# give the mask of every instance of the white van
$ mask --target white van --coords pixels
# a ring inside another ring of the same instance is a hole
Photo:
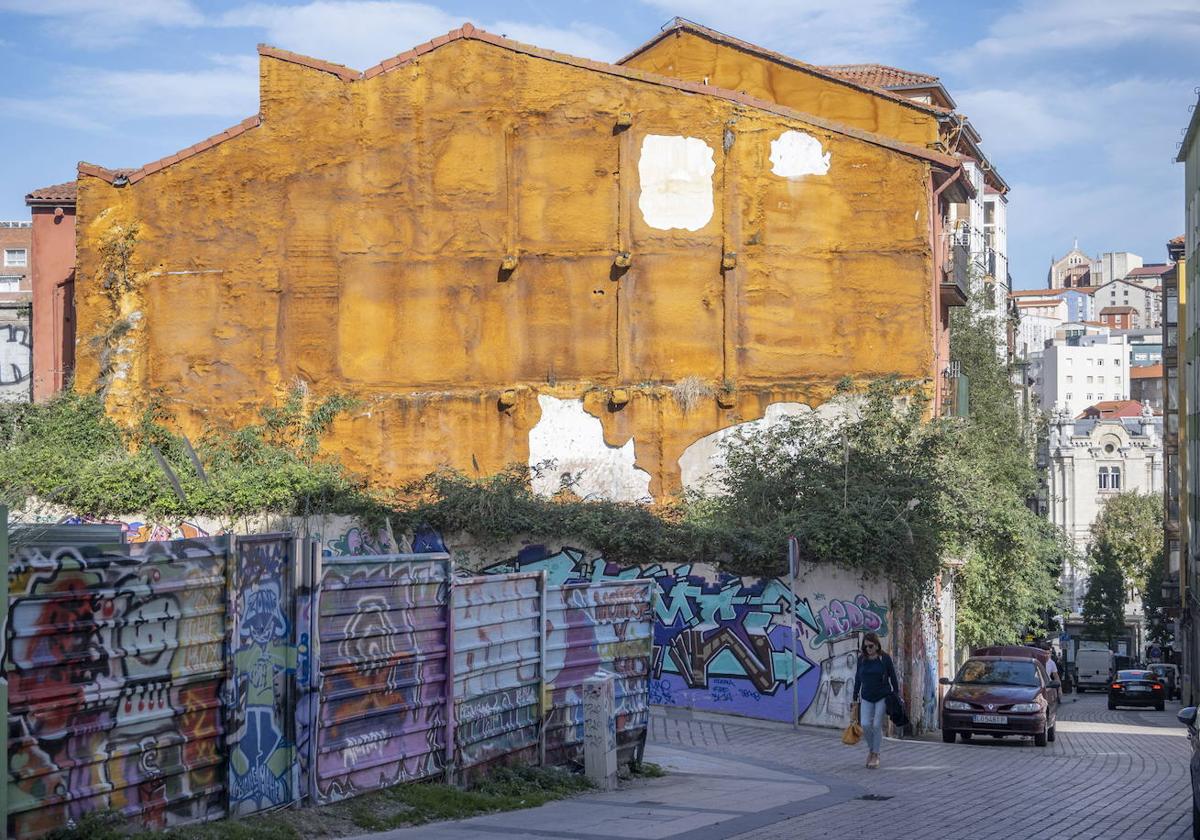
[[[1079,641],[1075,657],[1077,680],[1076,690],[1081,694],[1088,688],[1106,690],[1113,673],[1114,654],[1104,643],[1092,641]]]

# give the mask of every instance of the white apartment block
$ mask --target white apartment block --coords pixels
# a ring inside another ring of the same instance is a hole
[[[963,158],[964,173],[975,191],[975,197],[968,202],[951,204],[948,225],[954,244],[966,245],[969,251],[971,270],[971,292],[976,293],[982,291],[988,315],[995,319],[997,352],[1002,359],[1007,353],[1007,301],[1010,290],[1008,272],[1007,247],[1007,198],[1005,193],[992,187],[984,170],[977,162],[969,158]]]
[[[1152,288],[1123,279],[1115,279],[1107,282],[1092,293],[1094,312],[1100,312],[1110,307],[1130,306],[1138,312],[1136,328],[1149,329],[1162,327],[1162,294],[1160,289]]]
[[[1072,418],[1076,417],[1088,407],[1102,401],[1129,400],[1129,382],[1130,350],[1126,337],[1101,333],[1081,336],[1061,342],[1057,340],[1043,350],[1042,373],[1042,389],[1039,397],[1043,410],[1064,411]]]

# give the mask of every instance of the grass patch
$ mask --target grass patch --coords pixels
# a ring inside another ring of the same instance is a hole
[[[654,762],[643,762],[632,765],[630,769],[630,775],[634,778],[660,778],[667,775],[665,770],[659,765]]]
[[[552,768],[500,768],[466,790],[443,784],[423,783],[399,785],[322,807],[284,810],[237,820],[226,820],[148,832],[109,811],[89,814],[72,826],[57,829],[46,837],[50,840],[301,840],[340,837],[438,821],[463,819],[490,813],[530,808],[585,791],[592,786],[583,776]]]

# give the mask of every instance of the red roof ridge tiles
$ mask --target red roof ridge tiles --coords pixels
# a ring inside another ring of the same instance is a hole
[[[25,204],[64,203],[74,203],[77,198],[77,181],[70,181],[59,184],[52,185],[33,190],[25,196]]]
[[[119,178],[130,184],[136,183],[145,177],[180,161],[191,157],[260,125],[262,121],[260,114],[243,120],[238,124],[176,153],[146,164],[136,169],[111,169],[84,162],[78,163],[78,174],[94,176],[114,185]]]
[[[906,70],[892,66],[878,63],[859,63],[857,64],[823,65],[821,68],[829,72],[850,77],[862,76],[880,79],[876,82],[863,82],[867,84],[892,84],[904,86],[932,85],[940,82],[939,77],[929,74]]]
[[[580,58],[525,44],[484,31],[467,22],[460,28],[426,42],[362,72],[344,66],[264,45],[258,47],[258,54],[335,75],[347,83],[363,81],[404,66],[439,47],[460,39],[478,40],[505,49],[537,58],[619,77],[717,98],[806,123],[814,127],[859,140],[929,162],[951,171],[959,170],[962,165],[954,156],[842,124],[731,90],[676,79],[603,62]],[[122,177],[130,185],[151,174],[223,142],[262,124],[261,113],[233,127],[177,153],[132,170],[114,170],[81,161],[78,168],[79,174],[94,176],[113,184]]]
[[[951,109],[912,100],[871,84],[864,83],[831,71],[826,67],[807,63],[792,57],[742,40],[686,19],[677,17],[658,34],[615,62],[618,66],[622,65],[667,37],[679,31],[688,31],[715,42],[764,57],[776,62],[870,94],[883,97],[912,108],[934,114],[943,115],[951,113]]]

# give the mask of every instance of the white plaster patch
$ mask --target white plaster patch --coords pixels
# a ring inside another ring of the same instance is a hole
[[[737,434],[752,434],[777,424],[785,418],[813,413],[813,408],[801,403],[788,402],[768,404],[762,418],[733,425],[704,436],[693,443],[683,452],[678,461],[683,488],[712,492],[717,490],[715,478],[725,463],[724,444]],[[815,411],[820,416],[832,419],[844,416],[847,407],[836,402],[826,402]]]
[[[660,230],[682,229],[694,232],[705,226],[712,218],[714,211],[712,176],[715,170],[714,150],[701,139],[679,136],[647,135],[643,140],[638,166],[640,182],[639,206],[647,225]]]
[[[831,152],[824,152],[820,143],[815,137],[801,131],[789,130],[784,132],[775,140],[771,141],[771,151],[772,173],[783,177],[795,178],[807,175],[826,175],[830,168]]]
[[[652,500],[649,490],[650,474],[635,466],[634,442],[632,438],[619,448],[604,443],[602,421],[584,411],[582,400],[538,395],[541,419],[529,432],[529,462],[532,472],[532,488],[539,494],[552,495],[560,490],[565,479],[570,482],[574,492],[583,498],[628,502],[648,502]]]

